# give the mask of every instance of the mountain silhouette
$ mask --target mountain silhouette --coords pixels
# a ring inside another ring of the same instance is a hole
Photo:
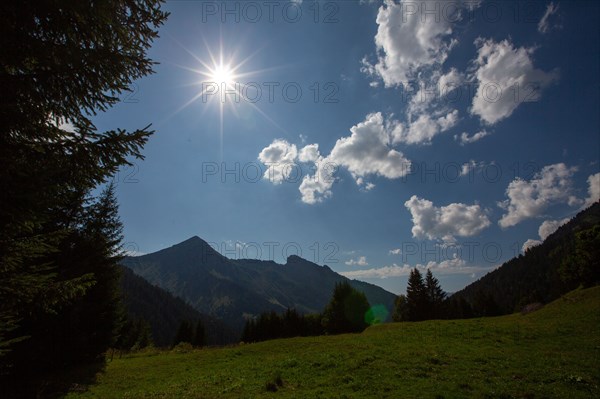
[[[333,271],[327,266],[321,266],[294,255],[288,257],[284,266],[275,262],[251,259],[230,259],[220,254],[201,238],[195,236],[180,243],[157,252],[141,256],[124,258],[122,264],[151,283],[183,299],[199,312],[219,318],[234,328],[241,329],[246,318],[268,311],[282,312],[287,308],[294,308],[303,313],[321,312],[329,301],[336,283],[348,280],[353,287],[365,293],[371,305],[384,305],[391,314],[395,295],[373,284],[349,279]]]

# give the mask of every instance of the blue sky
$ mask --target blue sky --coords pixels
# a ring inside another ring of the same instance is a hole
[[[156,131],[143,151],[147,159],[121,171],[116,180],[127,249],[143,253],[153,252],[197,235],[218,247],[225,256],[266,258],[285,263],[286,255],[297,254],[351,277],[377,284],[395,293],[404,292],[410,267],[431,268],[447,291],[456,291],[540,240],[600,196],[599,85],[598,5],[593,2],[447,2],[367,1],[313,2],[308,0],[265,2],[168,2],[164,7],[172,13],[149,54],[158,64],[155,74],[137,82],[117,106],[95,119],[98,129],[141,128],[151,122]]]

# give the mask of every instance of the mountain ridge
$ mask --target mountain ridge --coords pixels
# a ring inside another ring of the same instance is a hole
[[[156,252],[135,257],[125,257],[121,263],[151,283],[183,299],[198,311],[221,319],[227,324],[241,329],[247,317],[255,316],[266,311],[282,312],[287,308],[294,308],[303,313],[321,312],[329,300],[336,283],[348,280],[353,287],[365,293],[371,305],[382,304],[391,314],[395,295],[375,285],[355,280],[351,280],[337,273],[326,265],[322,266],[295,255],[288,256],[285,264],[280,264],[270,260],[250,259],[230,259],[217,252],[205,241],[196,235],[179,243]]]
[[[581,281],[565,282],[561,270],[567,257],[575,252],[576,233],[600,225],[600,202],[596,202],[580,212],[550,235],[540,244],[530,248],[523,254],[513,258],[452,295],[451,299],[463,299],[472,304],[476,302],[477,297],[484,293],[490,296],[500,315],[520,310],[522,306],[534,302],[547,303],[578,287]]]

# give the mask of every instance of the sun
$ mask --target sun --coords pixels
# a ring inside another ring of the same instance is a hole
[[[221,41],[219,46],[220,50],[216,55],[205,41],[207,57],[201,58],[185,47],[181,43],[177,42],[185,51],[195,59],[198,64],[195,68],[182,65],[177,66],[202,78],[189,84],[189,86],[200,86],[200,90],[195,95],[176,110],[173,114],[174,115],[199,100],[204,104],[209,102],[216,103],[218,109],[221,158],[223,154],[224,123],[229,117],[225,118],[225,107],[230,108],[236,117],[240,117],[236,108],[242,104],[249,106],[261,115],[278,129],[287,133],[285,129],[279,125],[270,117],[252,100],[247,100],[246,96],[248,87],[255,88],[259,85],[255,83],[244,83],[246,78],[262,74],[280,68],[276,67],[243,71],[243,67],[259,52],[258,50],[240,61],[234,57],[239,50],[228,53],[223,50],[223,42]],[[208,107],[202,107],[203,114]]]
[[[230,85],[234,83],[236,77],[233,70],[229,65],[225,64],[220,64],[210,68],[210,72],[206,75],[208,75],[209,81],[222,85],[223,84]]]

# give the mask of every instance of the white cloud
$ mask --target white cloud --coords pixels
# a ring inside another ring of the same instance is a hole
[[[522,252],[525,253],[528,249],[541,244],[543,242],[539,240],[529,239],[523,244],[522,248]]]
[[[398,123],[394,127],[392,131],[392,143],[419,144],[430,143],[434,136],[442,132],[446,131],[455,126],[458,121],[458,110],[453,110],[444,115],[440,116],[436,118],[426,113],[422,113],[413,121],[409,124],[408,128]]]
[[[451,68],[450,71],[440,77],[438,81],[438,88],[441,96],[449,94],[453,90],[460,86],[464,80],[464,75],[455,68]]]
[[[487,136],[491,134],[486,130],[482,130],[478,132],[473,134],[474,135],[469,135],[468,133],[464,132],[460,135],[456,135],[454,136],[455,140],[459,141],[461,146],[462,145],[469,144],[478,141]]]
[[[280,184],[284,181],[289,178],[294,171],[295,161],[298,154],[296,145],[288,143],[287,141],[280,139],[276,139],[267,147],[260,152],[258,159],[268,167],[264,174],[264,178],[275,184]]]
[[[523,244],[522,248],[522,252],[526,252],[526,250],[532,247],[540,244],[549,236],[553,233],[561,226],[568,222],[571,218],[565,218],[561,220],[547,220],[542,223],[538,229],[538,233],[540,237],[540,240],[533,239],[529,239]]]
[[[558,29],[563,28],[559,21],[560,17],[557,13],[559,8],[558,3],[556,5],[552,2],[548,4],[545,12],[538,24],[538,31],[542,33],[546,33],[553,29]]]
[[[470,160],[470,161],[463,164],[462,166],[460,175],[463,176],[469,175],[469,174],[474,172],[475,170],[483,168],[486,165],[482,162],[477,162],[473,160]]]
[[[577,169],[576,167],[568,167],[563,163],[560,163],[546,166],[529,181],[518,178],[514,179],[509,185],[506,190],[506,194],[509,199],[497,204],[508,211],[500,218],[499,225],[504,228],[516,225],[526,219],[536,217],[542,214],[550,205],[560,203],[576,204],[577,200],[571,195],[572,189],[572,176]]]
[[[441,239],[445,241],[454,241],[455,236],[469,237],[477,234],[489,226],[490,222],[484,210],[478,205],[468,205],[460,203],[452,203],[446,206],[439,207],[435,207],[432,202],[413,195],[404,205],[411,212],[413,225],[412,232],[413,238],[426,237],[430,239]]]
[[[379,9],[376,21],[378,29],[375,39],[378,53],[376,64],[371,64],[365,58],[362,70],[371,75],[381,77],[386,87],[397,86],[408,81],[420,67],[444,63],[450,50],[456,42],[452,37],[452,27],[451,18],[443,17],[439,18],[442,14],[425,16],[421,11],[425,9],[429,10],[440,9],[440,1],[425,1],[403,0],[398,3],[392,0],[385,0],[383,4]]]
[[[392,255],[398,255],[402,254],[402,250],[399,248],[395,249],[393,249],[389,251],[389,254]]]
[[[319,145],[317,144],[309,144],[302,148],[299,153],[298,158],[300,162],[316,162],[320,157],[319,149]]]
[[[544,240],[553,233],[561,226],[567,223],[571,218],[565,218],[561,220],[547,220],[542,223],[539,228],[538,233],[542,241]]]
[[[301,192],[301,198],[304,203],[312,205],[323,201],[323,200],[331,197],[332,193],[331,189],[335,180],[335,173],[337,170],[337,165],[320,156],[315,162],[315,173],[311,175],[305,175],[299,187],[299,191]]]
[[[368,114],[364,121],[354,126],[350,129],[352,135],[338,139],[327,160],[348,169],[357,182],[364,181],[359,179],[371,175],[375,175],[393,179],[405,176],[410,170],[411,163],[402,153],[390,148],[390,134],[384,123],[383,117],[381,113]]]
[[[374,268],[341,272],[340,274],[352,279],[384,279],[392,277],[399,277],[408,276],[412,269],[416,268],[422,271],[429,269],[436,274],[452,275],[455,274],[467,274],[471,275],[477,273],[484,272],[488,272],[498,267],[498,266],[491,267],[467,266],[465,261],[459,257],[456,257],[439,262],[431,261],[426,264],[409,265],[407,264],[399,265],[394,263],[390,266],[386,266],[378,268]]]
[[[558,71],[546,72],[534,68],[531,56],[534,50],[533,48],[515,48],[509,40],[504,40],[498,43],[492,40],[484,40],[480,38],[474,42],[478,48],[478,58],[474,61],[477,68],[475,76],[478,83],[478,87],[472,102],[471,113],[478,116],[486,123],[492,125],[510,116],[521,103],[536,101],[540,98],[542,89],[558,79]]]
[[[585,200],[583,207],[586,208],[590,206],[596,202],[600,200],[600,173],[598,173],[589,176],[587,180],[588,182],[588,196]]]
[[[365,256],[361,256],[356,259],[351,259],[345,262],[346,265],[353,266],[368,266],[368,263]]]
[[[262,150],[258,156],[259,160],[267,166],[264,177],[276,185],[296,177],[298,172],[296,162],[313,163],[315,172],[311,174],[305,174],[299,187],[302,197],[302,201],[308,204],[314,204],[332,196],[331,188],[335,180],[335,172],[341,167],[347,168],[362,191],[368,191],[374,188],[375,184],[364,179],[370,176],[379,176],[391,179],[401,178],[411,172],[411,162],[400,152],[391,148],[393,132],[399,124],[395,121],[385,121],[381,113],[374,113],[366,116],[365,120],[352,127],[350,136],[343,137],[337,140],[329,155],[325,157],[320,154],[318,144],[311,144],[304,146],[299,152],[296,146],[281,139],[276,139],[267,147]],[[443,124],[451,123],[452,115],[443,118]]]

